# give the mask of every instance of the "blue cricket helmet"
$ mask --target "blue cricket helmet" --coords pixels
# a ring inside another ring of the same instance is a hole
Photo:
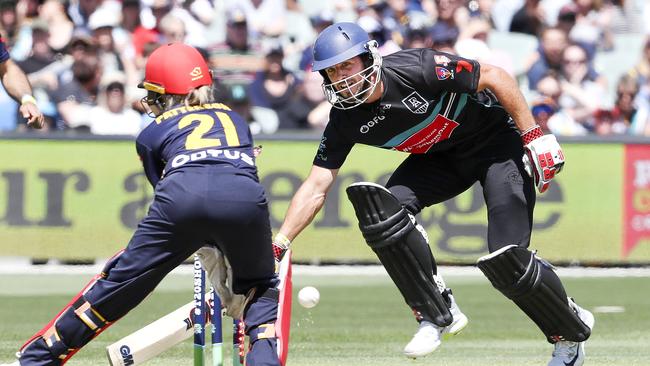
[[[349,22],[340,22],[327,27],[318,35],[313,48],[313,64],[312,71],[322,73],[325,79],[323,89],[328,101],[337,109],[348,109],[359,105],[369,98],[380,80],[380,72],[382,60],[378,50],[378,45],[376,41],[370,39],[369,35],[359,25]],[[325,73],[324,70],[351,58],[368,53],[371,64],[360,72],[345,79],[331,82]]]
[[[319,71],[361,54],[369,52],[368,45],[370,39],[368,35],[359,25],[349,22],[341,22],[329,26],[318,35],[313,48],[313,71]]]

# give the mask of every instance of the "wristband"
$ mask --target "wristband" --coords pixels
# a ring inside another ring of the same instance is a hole
[[[524,145],[528,145],[529,143],[538,138],[543,136],[544,134],[540,126],[538,125],[534,125],[534,126],[520,133],[520,135],[522,139]]]
[[[37,104],[37,102],[35,98],[31,95],[30,94],[26,94],[22,96],[21,101],[21,105],[23,105],[27,103],[31,103],[35,105]]]

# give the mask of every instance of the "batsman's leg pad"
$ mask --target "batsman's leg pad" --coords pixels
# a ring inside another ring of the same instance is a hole
[[[449,309],[449,305],[434,282],[432,268],[422,264],[417,255],[422,247],[426,246],[428,254],[430,254],[427,240],[423,233],[416,229],[414,218],[410,217],[407,212],[389,190],[377,184],[365,182],[351,184],[346,190],[348,197],[352,203],[359,221],[359,227],[367,243],[377,255],[379,259],[403,296],[406,302],[413,310],[419,320],[426,320],[442,327],[449,325],[453,320]]]
[[[479,259],[477,265],[490,281],[493,286],[509,298],[531,318],[546,336],[549,342],[554,343],[561,340],[580,342],[585,341],[590,336],[591,330],[579,317],[574,309],[570,306],[563,286],[549,263],[539,258],[532,252],[524,248],[514,245],[510,245]]]

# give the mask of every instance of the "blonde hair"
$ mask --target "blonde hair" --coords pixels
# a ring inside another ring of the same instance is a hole
[[[162,95],[165,107],[166,110],[173,106],[181,104],[187,107],[211,103],[215,101],[213,90],[211,85],[205,85],[198,88],[194,89],[187,94],[182,95],[174,94]]]

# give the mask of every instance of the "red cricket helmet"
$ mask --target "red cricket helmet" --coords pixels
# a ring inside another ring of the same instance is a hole
[[[203,57],[195,48],[185,44],[179,43],[173,43],[161,46],[153,51],[149,57],[146,64],[144,81],[137,86],[159,94],[173,94],[182,95],[187,94],[193,89],[206,85],[212,85],[212,77],[207,64]]]

